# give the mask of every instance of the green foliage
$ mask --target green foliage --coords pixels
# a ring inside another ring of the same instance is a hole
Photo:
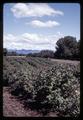
[[[42,50],[38,53],[35,53],[31,54],[33,53],[26,55],[28,56],[37,57],[50,58],[54,58],[54,52],[51,50]]]
[[[45,104],[51,105],[51,108],[49,108],[53,111],[57,111],[66,115],[75,116],[79,114],[79,106],[80,94],[77,94],[76,93],[77,90],[78,92],[79,93],[79,77],[74,76],[75,68],[76,68],[74,65],[74,67],[70,65],[62,65],[64,64],[58,65],[58,64],[54,66],[56,67],[52,67],[50,70],[44,71],[41,72],[38,77],[35,84],[35,91],[37,92],[36,99],[36,100],[40,102],[41,105],[42,103],[44,107],[44,103]]]
[[[42,112],[44,108],[45,111],[56,111],[59,113],[59,117],[61,113],[64,116],[78,116],[80,113],[80,71],[80,65],[75,65],[68,63],[69,64],[63,63],[63,64],[49,60],[46,58],[41,58],[35,57],[37,58],[31,57],[20,58],[12,57],[4,57],[3,74],[4,85],[9,85],[11,88],[12,94],[16,95],[19,97],[21,97],[26,100],[26,103],[31,104],[32,108],[34,108],[33,103],[35,104],[35,109],[41,109]]]
[[[59,39],[56,44],[57,45],[55,55],[55,57],[66,59],[79,59],[80,58],[79,53],[80,49],[79,51],[80,43],[79,45],[80,41],[78,43],[76,39],[76,38],[69,36],[65,36],[67,37],[61,38]]]
[[[3,48],[3,55],[6,56],[8,51],[7,50],[6,48]]]

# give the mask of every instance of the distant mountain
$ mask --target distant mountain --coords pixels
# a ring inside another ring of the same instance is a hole
[[[23,49],[19,50],[13,49],[8,49],[8,52],[16,52],[18,54],[26,54],[33,53],[37,53],[41,51],[37,50],[27,50]]]

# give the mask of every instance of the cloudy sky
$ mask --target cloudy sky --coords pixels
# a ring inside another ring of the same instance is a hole
[[[76,4],[72,3],[6,3],[8,4],[4,4],[3,15],[3,47],[10,49],[26,49],[39,50],[46,49],[55,50],[55,46],[58,39],[65,36],[71,36],[76,37],[77,40],[81,39],[80,38],[80,5],[75,3]]]

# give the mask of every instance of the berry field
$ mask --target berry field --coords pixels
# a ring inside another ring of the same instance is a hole
[[[14,57],[8,56],[4,56],[3,59],[3,84],[4,88],[5,86],[9,87],[9,90],[11,94],[21,101],[22,101],[26,108],[27,107],[34,111],[35,110],[39,112],[44,116],[51,112],[57,113],[57,116],[60,117],[60,116],[67,117],[75,117],[79,116],[80,112],[80,63],[81,62],[77,61],[59,60],[47,58],[31,57],[20,57],[16,56]],[[6,102],[6,98],[5,96],[5,100]]]

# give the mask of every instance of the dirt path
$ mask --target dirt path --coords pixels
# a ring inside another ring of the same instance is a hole
[[[19,101],[12,95],[11,94],[6,86],[5,88],[4,86],[3,91],[3,116],[6,117],[43,117],[42,115],[43,114],[38,113],[37,111],[33,111],[29,109],[28,110],[24,109],[23,104]],[[50,112],[51,113],[47,113],[49,114],[45,116],[44,117],[57,117],[58,116],[54,113]]]
[[[60,63],[70,63],[76,65],[80,63],[80,61],[67,60],[54,59],[51,59],[51,61],[54,61]]]
[[[38,117],[40,116],[41,118],[41,115],[34,111],[29,110],[31,109],[26,110],[24,109],[23,104],[18,101],[17,100],[15,97],[10,94],[7,87],[4,87],[3,90],[3,116],[8,117],[35,117],[33,116]]]

